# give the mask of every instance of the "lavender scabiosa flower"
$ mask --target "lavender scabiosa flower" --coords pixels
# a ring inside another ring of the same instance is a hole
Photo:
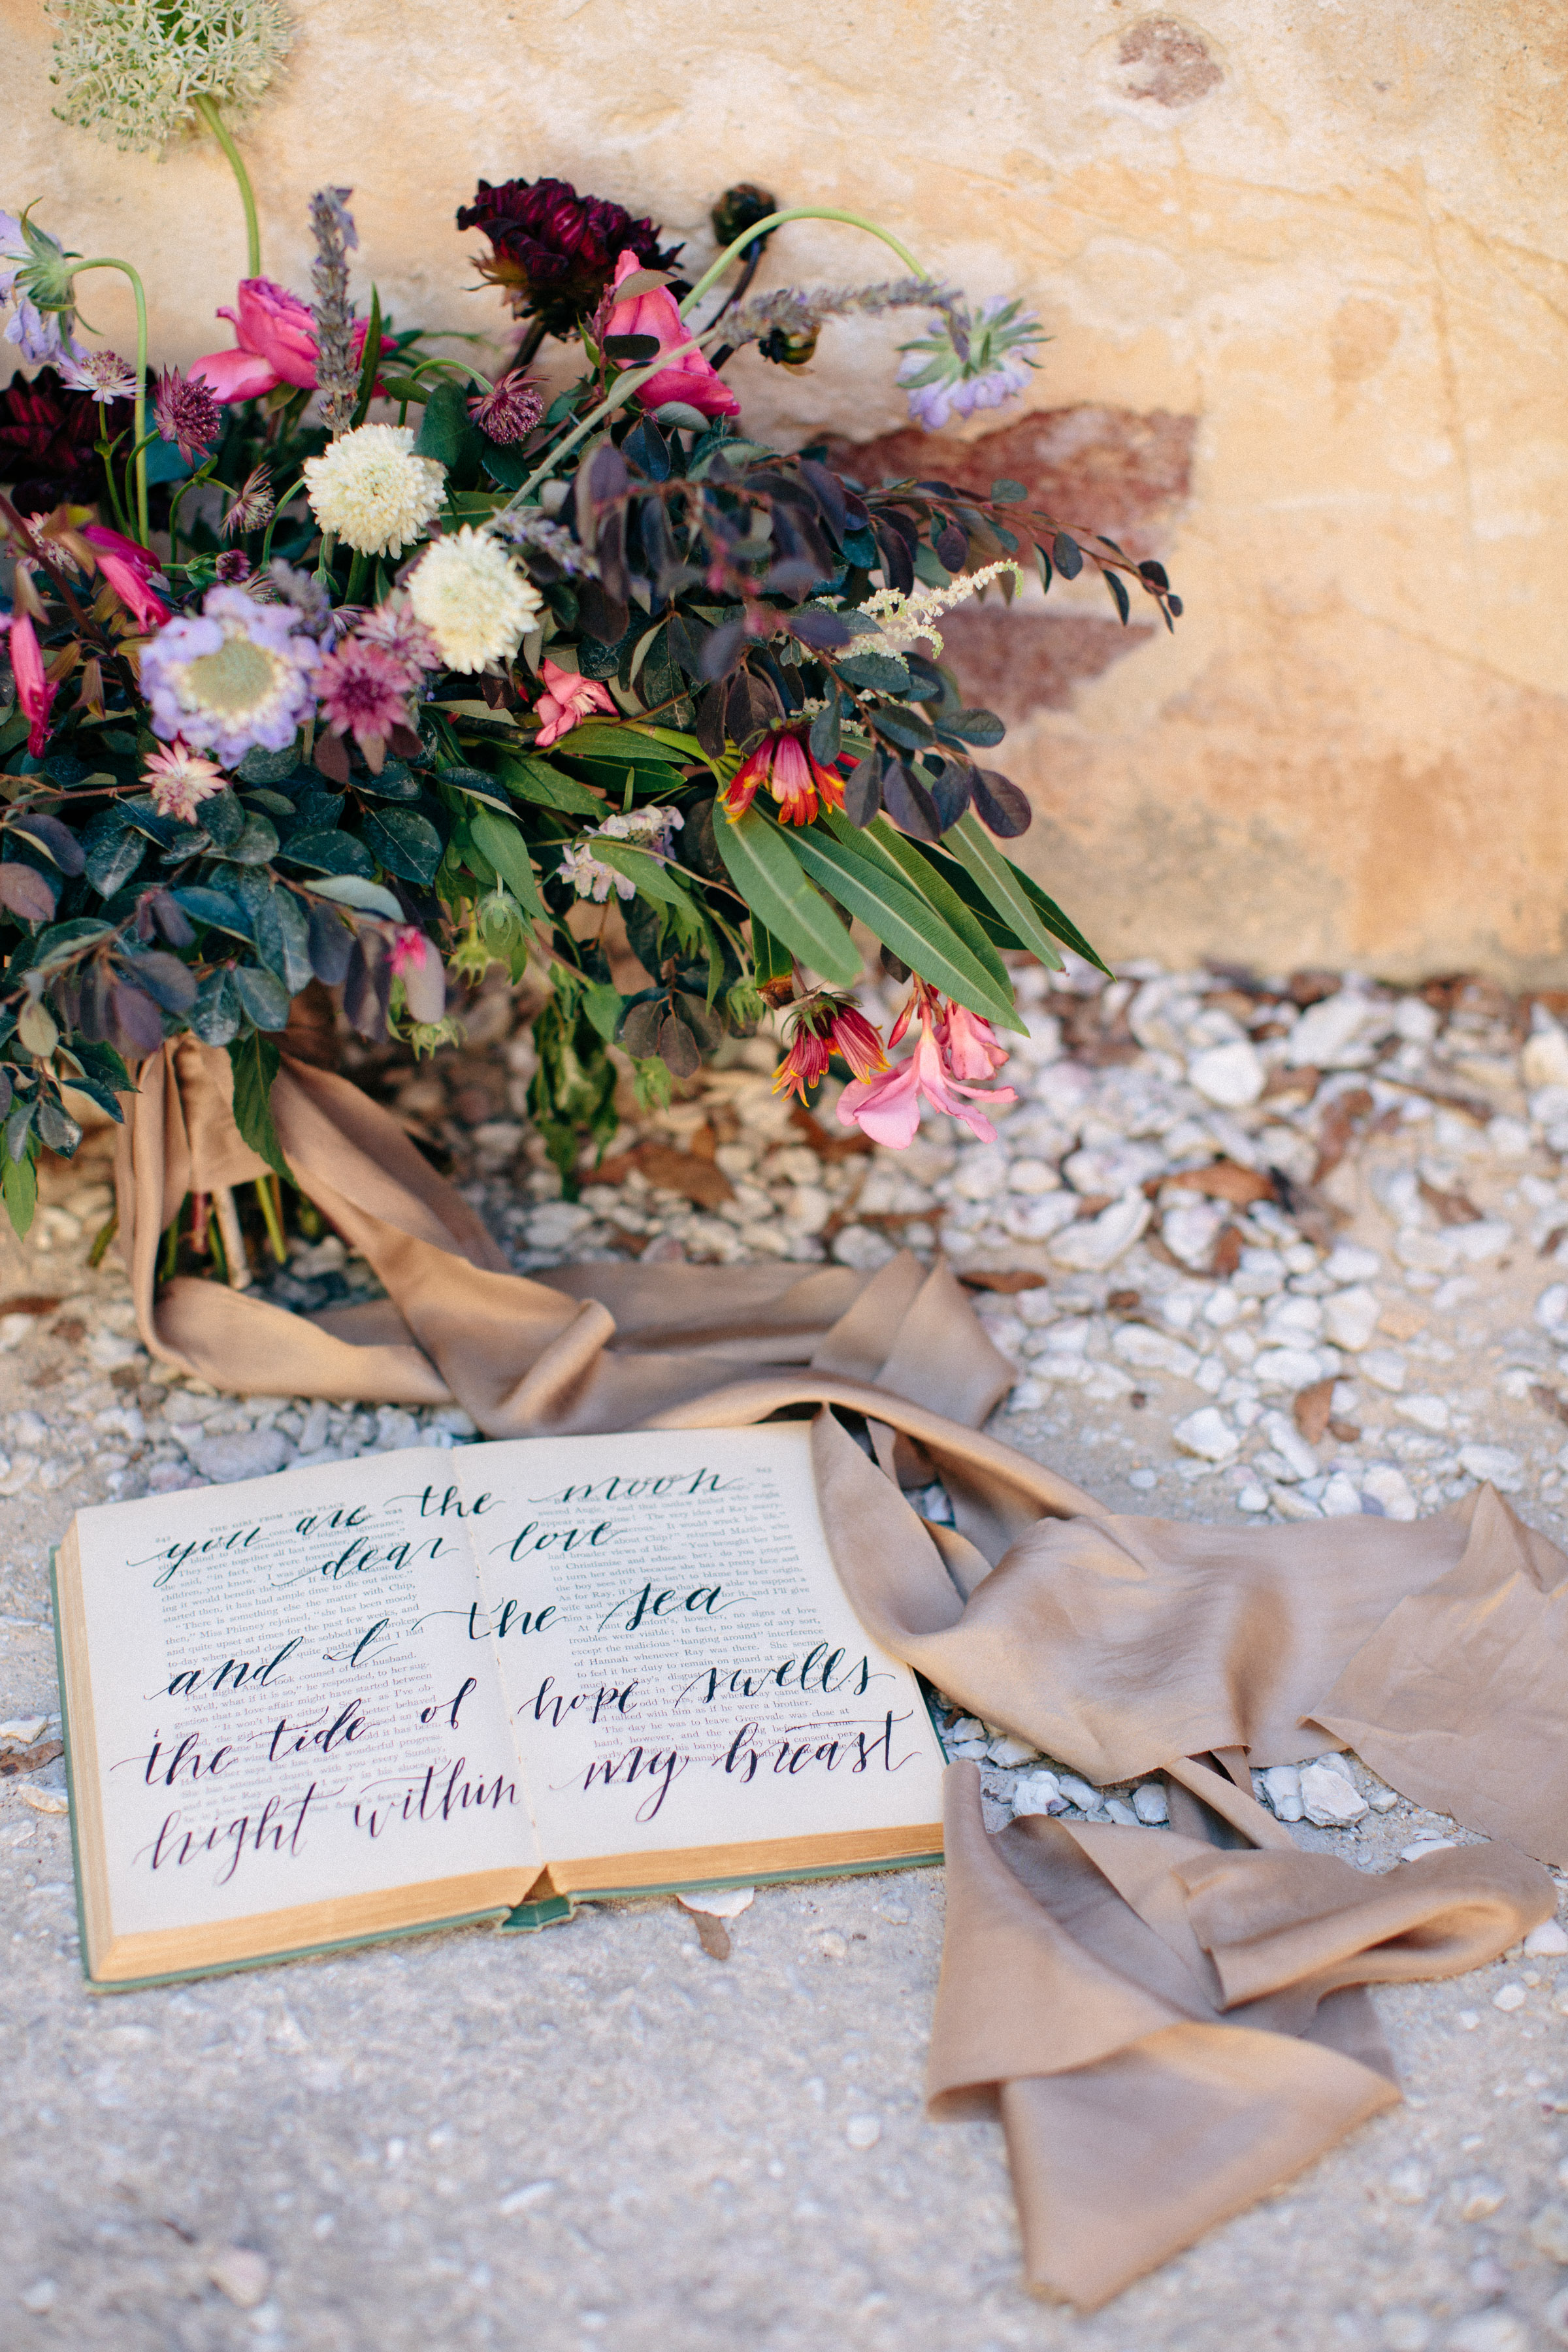
[[[251,748],[281,750],[290,742],[313,702],[312,677],[321,656],[314,640],[298,626],[299,615],[289,606],[261,606],[238,587],[220,586],[208,591],[200,616],[181,616],[168,623],[142,651],[140,686],[151,711],[153,731],[166,742],[180,737],[190,751],[213,752],[224,767],[235,768]]]
[[[232,537],[262,528],[270,520],[275,509],[270,470],[265,464],[254,468],[232,499],[222,519],[221,529],[225,537]]]
[[[522,443],[538,425],[544,410],[542,395],[521,370],[513,370],[500,379],[486,395],[468,401],[468,410],[473,421],[490,440],[503,446]]]
[[[310,219],[318,251],[311,271],[314,299],[311,306],[317,348],[316,382],[323,395],[323,418],[335,442],[348,430],[355,404],[359,373],[353,353],[353,313],[348,288],[347,253],[357,248],[357,232],[346,202],[353,190],[331,187],[319,191],[310,200]]]
[[[912,417],[927,430],[941,429],[955,415],[967,417],[978,410],[1000,406],[1024,390],[1037,362],[1027,355],[1027,347],[1046,340],[1043,326],[1016,301],[1007,302],[996,298],[973,311],[955,302],[944,303],[930,335],[900,347],[909,354],[897,380],[907,394]]]
[[[78,352],[74,357],[62,359],[59,371],[62,383],[75,390],[86,392],[100,404],[134,397],[137,388],[136,375],[130,364],[111,350]]]
[[[164,368],[158,381],[153,405],[155,427],[163,441],[174,443],[186,465],[194,466],[205,457],[217,439],[222,427],[222,412],[208,385],[198,380],[192,380],[177,368]]]

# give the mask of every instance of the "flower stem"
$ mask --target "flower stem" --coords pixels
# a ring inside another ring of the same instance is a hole
[[[505,514],[525,501],[535,487],[552,472],[561,459],[587,436],[602,420],[620,407],[655,375],[689,353],[700,350],[702,336],[660,352],[655,360],[639,368],[630,369],[619,377],[610,394],[552,449],[542,463],[499,511]]]
[[[363,550],[356,550],[353,554],[348,580],[343,600],[346,606],[357,604],[362,593],[369,566],[369,557]]]
[[[195,97],[194,104],[213,132],[228,161],[235,176],[245,212],[247,245],[247,276],[253,278],[260,276],[260,241],[258,219],[251,184],[237,146],[224,121],[215,100],[205,94]]]
[[[816,219],[837,221],[859,227],[885,243],[914,274],[923,278],[928,275],[906,247],[879,225],[856,213],[835,208],[799,206],[778,211],[750,226],[732,241],[709,268],[679,306],[683,318],[753,239],[783,224],[798,219]]]
[[[138,538],[143,547],[150,547],[146,472],[146,387],[148,348],[148,327],[145,292],[142,278],[132,265],[114,257],[100,257],[80,263],[73,274],[79,275],[95,268],[107,268],[118,270],[130,280],[134,296],[137,320],[136,387],[134,398],[133,434]]]

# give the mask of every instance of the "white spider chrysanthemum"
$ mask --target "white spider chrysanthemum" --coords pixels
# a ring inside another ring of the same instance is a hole
[[[438,461],[414,454],[415,433],[409,427],[371,423],[345,435],[318,457],[305,460],[303,469],[310,507],[319,523],[357,553],[395,555],[420,537],[440,505],[446,469]]]
[[[195,100],[202,97],[224,105],[232,119],[243,116],[263,95],[293,38],[293,27],[279,0],[47,0],[46,14],[55,28],[53,82],[63,91],[57,118],[114,140],[121,147],[158,148],[175,133],[200,129]]]
[[[453,671],[473,673],[515,653],[523,635],[531,627],[543,599],[510,560],[504,546],[487,533],[464,525],[457,534],[434,542],[407,583],[408,604],[434,637],[444,662]]]
[[[931,643],[937,656],[942,653],[943,639],[933,625],[937,616],[980,593],[1004,572],[1010,572],[1020,584],[1025,576],[1018,563],[1005,560],[955,578],[942,588],[918,588],[908,593],[890,588],[879,589],[858,610],[880,625],[882,634],[874,649],[891,652],[910,647],[921,638]]]

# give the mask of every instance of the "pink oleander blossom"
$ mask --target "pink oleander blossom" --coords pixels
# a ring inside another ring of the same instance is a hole
[[[644,409],[653,411],[668,401],[679,401],[710,417],[739,415],[740,401],[701,352],[690,350],[644,383],[635,396]],[[677,351],[692,340],[693,330],[680,316],[675,299],[666,287],[661,287],[612,304],[601,330],[602,339],[628,335],[653,336],[661,351]],[[629,247],[618,255],[613,284],[616,286],[647,267]]]
[[[143,630],[156,629],[171,617],[171,608],[152,590],[149,580],[157,568],[157,559],[147,549],[108,527],[89,523],[79,534],[92,549],[99,571]]]
[[[1007,1049],[1000,1045],[990,1024],[950,999],[937,1023],[937,1034],[945,1066],[956,1079],[986,1083],[1002,1068],[1008,1057]]]
[[[18,708],[30,721],[27,743],[28,753],[35,758],[42,754],[50,731],[49,717],[58,687],[49,682],[32,619],[24,614],[14,616],[7,635]]]
[[[239,281],[234,309],[220,308],[216,315],[233,323],[237,347],[197,359],[189,373],[192,382],[205,382],[218,403],[227,404],[261,396],[285,383],[306,391],[316,388],[318,352],[312,313],[309,306],[287,289],[262,277]],[[369,322],[362,320],[354,322],[352,349],[356,367],[361,362]],[[384,337],[383,352],[392,347]]]
[[[226,780],[218,764],[192,751],[179,740],[148,755],[142,772],[158,814],[189,824],[197,822],[195,813],[200,803],[224,789]]]
[[[938,1030],[958,1008],[943,1002],[921,982],[894,1029],[890,1042],[897,1045],[918,1010],[919,1032],[912,1055],[883,1075],[846,1086],[837,1108],[841,1124],[857,1126],[874,1141],[892,1149],[907,1149],[919,1129],[921,1104],[961,1120],[980,1141],[994,1141],[996,1131],[980,1105],[1003,1107],[1017,1099],[1014,1088],[983,1087],[963,1082],[946,1063]],[[972,1041],[965,1039],[966,1055]]]
[[[617,707],[605,685],[567,671],[545,656],[540,666],[544,690],[534,709],[542,723],[533,748],[543,749],[579,725],[593,711],[618,717]]]
[[[374,772],[379,772],[392,731],[407,724],[408,677],[405,665],[383,646],[352,636],[322,657],[315,674],[321,715],[338,736],[352,732]]]

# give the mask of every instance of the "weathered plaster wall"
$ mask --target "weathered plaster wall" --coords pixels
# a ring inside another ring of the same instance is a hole
[[[701,258],[710,199],[734,178],[872,212],[975,292],[1027,293],[1054,334],[1030,405],[1052,413],[1041,463],[1088,524],[1122,492],[1128,449],[1185,434],[1188,468],[1133,516],[1188,601],[1180,633],[1108,641],[1103,588],[953,633],[952,652],[1024,717],[1005,751],[1039,807],[1030,857],[1096,938],[1116,951],[1358,963],[1403,974],[1469,964],[1538,982],[1568,974],[1568,713],[1562,639],[1568,468],[1568,188],[1563,131],[1568,18],[1552,0],[1197,0],[1177,21],[1109,0],[732,0],[721,10],[688,1],[296,0],[301,33],[288,79],[248,135],[272,275],[306,285],[305,196],[326,179],[353,184],[363,263],[399,315],[466,328],[500,324],[495,297],[477,293],[450,216],[477,177],[554,173],[654,213]],[[3,200],[27,203],[79,249],[128,253],[150,279],[159,356],[187,358],[228,339],[209,325],[244,257],[237,205],[214,152],[128,158],[49,120],[47,31],[34,0],[3,0]],[[746,357],[735,368],[753,420],[783,438],[892,432],[889,327],[830,329],[813,371],[795,379]],[[879,272],[875,250],[837,226],[798,226],[774,244],[777,277]],[[107,333],[125,331],[108,278],[95,281],[89,313]]]

